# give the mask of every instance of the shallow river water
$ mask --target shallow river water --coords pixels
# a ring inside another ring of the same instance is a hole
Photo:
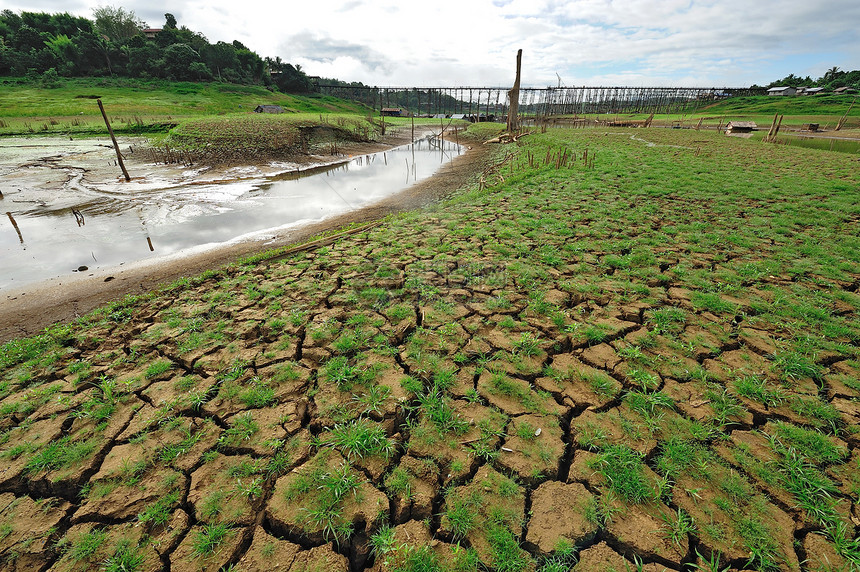
[[[317,168],[311,172],[226,181],[163,186],[108,184],[83,184],[73,180],[60,192],[73,194],[74,199],[64,198],[56,208],[48,204],[13,204],[5,200],[0,218],[0,290],[71,274],[79,269],[107,268],[158,257],[183,255],[240,240],[265,238],[276,231],[317,221],[374,203],[434,174],[439,168],[462,152],[460,146],[445,141],[442,149],[438,140],[425,139],[389,151],[356,157],[337,165]]]

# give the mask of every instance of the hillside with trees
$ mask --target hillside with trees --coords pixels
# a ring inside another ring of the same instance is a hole
[[[809,76],[804,77],[798,76],[792,73],[785,77],[767,84],[766,88],[781,86],[787,86],[822,87],[829,91],[843,87],[860,89],[860,70],[847,71],[841,70],[835,66],[828,69],[822,76],[817,79],[813,79]]]
[[[277,58],[263,58],[239,41],[210,43],[205,36],[177,23],[176,18],[168,12],[162,27],[151,29],[131,11],[116,7],[104,6],[93,10],[93,20],[64,13],[53,14],[30,12],[17,13],[7,10],[0,11],[0,76],[40,79],[48,83],[62,77],[99,77],[112,76],[147,79],[154,78],[184,81],[220,81],[250,85],[266,85],[290,92],[308,92],[312,85],[301,69]]]

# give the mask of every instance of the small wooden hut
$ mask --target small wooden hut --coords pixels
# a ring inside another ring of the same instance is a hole
[[[758,128],[757,127],[756,123],[752,121],[732,121],[727,124],[726,132],[727,134],[750,133]]]

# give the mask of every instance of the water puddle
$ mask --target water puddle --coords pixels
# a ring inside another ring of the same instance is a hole
[[[795,133],[791,132],[783,132],[778,135],[775,143],[795,147],[852,154],[856,155],[860,154],[860,142],[857,138],[845,137],[835,137],[824,134]],[[756,132],[756,139],[762,140],[766,132]]]
[[[159,257],[184,255],[236,241],[273,237],[277,231],[317,221],[372,204],[434,174],[437,170],[462,152],[462,147],[446,141],[424,139],[389,151],[357,157],[339,164],[297,174],[291,173],[268,178],[262,177],[200,183],[124,185],[115,183],[85,184],[82,173],[72,172],[54,200],[11,201],[8,193],[0,205],[5,214],[0,221],[0,250],[3,262],[0,274],[0,289],[24,285],[81,270],[116,267],[123,264]]]

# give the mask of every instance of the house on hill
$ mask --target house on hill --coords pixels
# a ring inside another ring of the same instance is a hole
[[[768,96],[788,96],[795,95],[797,92],[796,88],[789,86],[779,86],[771,88],[767,90]]]
[[[141,32],[145,35],[147,39],[154,39],[157,34],[163,30],[160,28],[146,28],[141,30]]]
[[[258,105],[254,110],[254,112],[259,113],[266,113],[275,114],[284,113],[284,109],[280,106],[276,105]]]
[[[387,117],[399,117],[403,116],[403,108],[383,108],[381,111],[381,115]]]
[[[843,94],[852,93],[856,92],[856,90],[852,88],[845,86],[846,87],[842,87],[835,89],[834,88],[834,93],[837,94]]]
[[[820,93],[824,92],[825,88],[821,87],[812,87],[814,88],[809,88],[805,90],[803,95],[816,95]]]

